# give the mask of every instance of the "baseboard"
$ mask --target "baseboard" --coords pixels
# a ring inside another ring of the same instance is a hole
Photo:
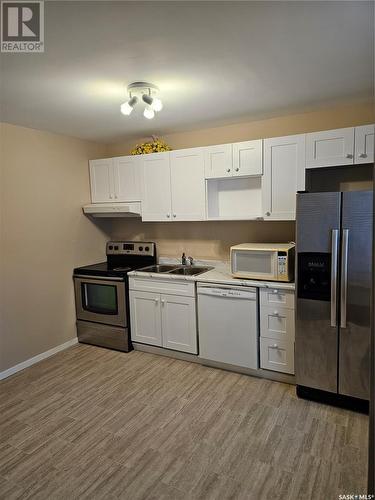
[[[0,372],[0,380],[4,379],[12,375],[45,359],[61,351],[66,349],[71,346],[77,344],[78,340],[76,337],[72,339],[49,350],[39,354],[4,371]]]

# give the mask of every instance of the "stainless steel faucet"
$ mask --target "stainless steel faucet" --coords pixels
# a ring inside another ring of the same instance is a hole
[[[183,265],[192,265],[194,264],[194,260],[191,256],[187,257],[186,257],[185,253],[183,253],[181,259],[182,266]]]

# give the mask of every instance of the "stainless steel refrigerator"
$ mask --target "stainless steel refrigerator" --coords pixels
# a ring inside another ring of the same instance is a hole
[[[296,316],[296,342],[295,349],[297,393],[301,396],[346,405],[361,400],[369,400],[370,370],[372,252],[373,191],[349,191],[345,192],[306,193],[297,194],[296,248],[297,295]]]

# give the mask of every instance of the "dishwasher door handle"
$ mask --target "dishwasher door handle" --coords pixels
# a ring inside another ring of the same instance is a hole
[[[216,289],[218,290],[212,289],[198,289],[198,295],[202,295],[209,296],[225,298],[230,298],[238,300],[256,300],[256,292],[252,292],[244,291],[236,292],[235,290],[232,294],[230,290]]]

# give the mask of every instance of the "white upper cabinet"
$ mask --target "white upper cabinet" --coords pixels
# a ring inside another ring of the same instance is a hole
[[[177,150],[170,153],[171,192],[172,220],[205,220],[205,190],[204,167],[204,152],[203,148],[190,148],[192,149]]]
[[[141,160],[139,156],[125,156],[113,158],[114,188],[114,200],[120,202],[140,201],[141,197],[140,188],[140,178]]]
[[[265,219],[282,220],[291,220],[295,219],[296,200],[296,192],[305,189],[305,134],[266,139],[264,139],[264,175],[262,181],[263,209]]]
[[[355,128],[355,163],[370,163],[374,162],[374,125],[366,125],[364,126],[360,126]]]
[[[306,168],[324,167],[354,164],[354,127],[340,129],[317,132],[306,134]]]
[[[262,140],[255,140],[236,143],[233,144],[233,167],[232,174],[235,176],[243,176],[262,175],[263,171],[262,150]]]
[[[166,221],[171,220],[172,215],[171,204],[170,161],[170,157],[169,153],[152,153],[154,154],[144,155],[142,169],[142,220],[147,221]]]
[[[211,146],[204,148],[205,152],[205,178],[217,178],[228,177],[232,176],[233,159],[232,150],[232,144],[224,144],[222,145],[217,145]]]
[[[90,160],[89,165],[90,175],[91,197],[92,203],[102,203],[114,201],[113,169],[113,163],[112,159],[99,159],[97,160]]]

